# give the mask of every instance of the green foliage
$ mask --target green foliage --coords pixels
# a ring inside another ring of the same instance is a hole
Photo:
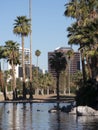
[[[35,53],[36,56],[39,57],[41,53],[40,50],[36,50]]]
[[[11,40],[5,42],[4,51],[5,49],[4,53],[5,57],[10,64],[12,65],[12,61],[14,65],[20,64],[19,57],[20,57],[19,50],[19,44],[18,43]]]
[[[46,73],[44,74],[40,72],[38,74],[37,68],[33,69],[33,81],[32,79],[33,87],[34,89],[39,88],[40,89],[44,88],[45,89],[50,88],[48,89],[53,89],[55,84],[54,81],[53,77],[50,73]]]
[[[90,80],[87,81],[86,84],[82,84],[78,91],[76,93],[76,99],[77,105],[87,105],[91,107],[95,107],[96,105],[96,100],[98,96],[98,89],[96,85],[96,82],[90,79]]]
[[[18,16],[15,20],[13,32],[17,35],[24,36],[29,36],[27,35],[31,32],[31,28],[29,27],[31,27],[30,23],[30,19],[26,19],[28,18],[25,16]]]
[[[54,69],[57,74],[60,73],[62,73],[60,72],[66,69],[67,61],[65,55],[64,57],[64,53],[56,51],[55,52],[52,56],[51,56],[49,60],[51,68]]]

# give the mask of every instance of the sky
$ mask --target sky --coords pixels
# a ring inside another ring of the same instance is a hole
[[[68,47],[68,40],[67,36],[68,32],[67,31],[67,27],[70,26],[73,21],[73,19],[68,18],[64,16],[65,6],[64,6],[67,1],[68,3],[68,0],[32,0],[32,62],[35,66],[36,65],[37,57],[35,56],[35,52],[36,50],[40,50],[41,54],[39,57],[38,63],[40,68],[44,70],[48,70],[48,52],[54,51],[57,47]],[[20,44],[21,47],[21,37],[17,36],[14,34],[13,33],[13,29],[16,17],[19,16],[27,16],[28,19],[29,17],[29,0],[0,0],[0,45],[4,45],[6,41],[11,40],[12,40]],[[26,48],[30,48],[29,44],[30,42],[30,41],[29,37],[26,37],[25,40],[25,46]],[[75,52],[77,49],[76,45],[74,48]]]

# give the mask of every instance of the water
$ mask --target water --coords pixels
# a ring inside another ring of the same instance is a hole
[[[49,109],[55,107],[53,106],[57,104],[51,103],[34,103],[30,104],[28,103],[24,104],[20,103],[16,104],[10,103],[6,103],[8,104],[1,103],[0,106],[0,130],[98,130],[98,116],[82,116],[77,118],[75,115],[71,115],[66,113],[61,112],[59,113],[48,113],[48,111]],[[60,104],[60,106],[67,105],[63,103],[64,104]]]

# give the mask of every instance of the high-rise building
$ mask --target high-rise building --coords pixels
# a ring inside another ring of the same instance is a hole
[[[70,62],[70,74],[74,74],[77,70],[80,70],[80,53],[78,52],[74,52],[74,53]],[[73,50],[72,49],[71,47],[58,47],[60,48],[56,48],[53,52],[48,52],[48,71],[53,74],[54,78],[56,74],[54,70],[51,68],[49,60],[51,56],[55,53],[55,50],[61,52],[65,53],[66,56],[66,54],[69,50]]]

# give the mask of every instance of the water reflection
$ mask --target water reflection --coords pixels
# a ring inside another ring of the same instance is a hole
[[[56,105],[62,106],[66,104],[62,104],[44,103],[36,103],[30,104],[28,103],[24,104],[20,103],[16,104],[17,103],[12,104],[10,103],[6,104],[2,103],[1,105],[0,103],[0,130],[98,130],[98,116],[88,116],[78,117],[78,119],[75,115],[71,115],[66,113],[61,112],[53,113],[48,113],[48,110]]]

